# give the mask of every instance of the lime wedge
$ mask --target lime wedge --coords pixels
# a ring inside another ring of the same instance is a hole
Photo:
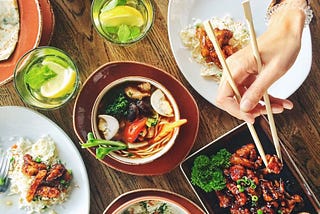
[[[46,65],[58,75],[51,79],[41,86],[40,91],[41,95],[48,98],[57,98],[62,97],[71,92],[73,89],[76,79],[76,73],[73,69],[68,69],[56,63],[48,61],[43,61],[42,64]]]
[[[141,27],[144,23],[144,19],[141,13],[136,9],[132,7],[128,6],[117,6],[110,10],[104,11],[100,14],[100,21],[104,27],[111,27],[121,25],[136,26]]]

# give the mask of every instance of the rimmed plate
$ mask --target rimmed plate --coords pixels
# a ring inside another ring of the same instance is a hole
[[[8,82],[12,79],[14,71],[15,65],[19,58],[26,52],[38,46],[41,38],[42,32],[42,18],[39,4],[38,0],[18,0],[19,13],[20,17],[20,30],[19,35],[18,42],[13,53],[8,60],[0,61],[0,86]]]
[[[219,0],[187,0],[183,1],[175,0],[170,0],[168,8],[168,32],[171,48],[176,61],[180,69],[184,76],[191,85],[201,96],[214,105],[218,88],[218,83],[211,78],[205,78],[200,75],[200,71],[201,65],[197,63],[192,59],[191,52],[182,43],[180,37],[180,31],[193,23],[194,18],[200,19],[203,21],[213,17],[218,17],[222,18],[228,15],[236,20],[245,23],[245,19],[243,14],[243,10],[240,2],[237,3],[232,0],[217,1]],[[270,87],[269,92],[273,96],[281,98],[287,98],[299,88],[308,75],[310,71],[312,59],[312,49],[310,32],[309,27],[305,27],[303,34],[301,49],[296,61],[287,73]],[[257,35],[261,35],[266,30],[265,16],[269,1],[251,0],[251,6],[253,13],[253,17],[255,28]]]
[[[185,118],[189,121],[181,127],[179,134],[172,148],[165,154],[152,162],[140,165],[131,165],[120,162],[108,156],[104,158],[101,162],[112,168],[126,173],[138,175],[156,175],[163,174],[175,168],[187,155],[190,151],[195,141],[199,125],[199,113],[198,108],[192,96],[181,83],[161,69],[146,64],[134,62],[112,62],[104,65],[99,68],[88,77],[76,99],[73,112],[73,124],[75,132],[82,143],[86,143],[87,133],[92,131],[91,126],[91,113],[96,98],[103,88],[115,80],[129,75],[136,76],[141,76],[152,79],[158,82],[168,89],[176,100],[180,111],[180,118]],[[87,149],[91,154],[95,156],[94,149]]]
[[[51,40],[54,29],[55,23],[54,11],[53,10],[51,4],[49,0],[39,0],[40,8],[43,20],[43,26],[41,38],[40,43],[41,46],[49,45]]]
[[[238,149],[247,144],[254,143],[249,130],[245,123],[244,123],[211,142],[187,157],[180,165],[180,167],[185,177],[201,202],[207,213],[230,213],[228,209],[219,207],[219,200],[217,197],[215,192],[206,192],[191,183],[191,176],[194,159],[200,155],[210,156],[217,153],[220,149],[224,148],[233,153]],[[303,198],[304,204],[302,208],[295,213],[320,213],[320,204],[312,190],[299,170],[284,145],[281,142],[281,148],[284,165],[282,171],[277,175],[268,175],[268,179],[282,180],[285,184],[286,191],[292,195],[297,194]],[[255,128],[266,154],[276,154],[272,141],[271,131],[267,120],[263,117],[258,117],[255,123]]]
[[[68,199],[62,204],[51,207],[58,213],[89,213],[90,203],[90,192],[87,172],[83,161],[79,152],[71,140],[63,130],[52,121],[43,115],[28,108],[16,106],[2,106],[0,109],[0,146],[2,149],[6,149],[16,142],[21,136],[29,139],[35,141],[44,135],[50,135],[56,144],[59,158],[63,161],[68,169],[72,169],[74,187],[71,191]],[[27,213],[19,208],[18,199],[18,195],[8,196],[5,194],[0,194],[0,213],[13,214],[18,214]],[[12,204],[8,206],[7,202],[11,202]]]
[[[154,189],[140,189],[132,191],[123,194],[118,197],[113,201],[110,204],[105,210],[103,213],[106,214],[112,214],[117,213],[118,208],[131,201],[135,201],[139,198],[141,199],[140,201],[144,199],[146,200],[149,198],[155,199],[163,201],[172,203],[173,204],[177,204],[182,210],[186,210],[186,211],[182,213],[203,214],[204,212],[200,207],[190,200],[183,196],[179,195],[179,194],[164,190]]]

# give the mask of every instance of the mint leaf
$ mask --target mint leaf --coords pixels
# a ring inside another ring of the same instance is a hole
[[[131,33],[130,35],[131,39],[134,39],[138,37],[139,35],[140,37],[141,32],[140,28],[136,26],[132,26],[130,29]]]
[[[127,42],[129,40],[131,32],[130,31],[129,27],[126,25],[120,25],[118,32],[118,37],[121,43],[122,42]]]
[[[118,5],[117,3],[118,7],[120,5],[126,5],[127,1],[128,0],[118,0]]]
[[[32,67],[29,72],[27,72],[25,77],[25,81],[32,89],[36,90],[40,89],[40,88],[44,83],[57,75],[55,72],[50,69],[47,65],[44,66],[42,65],[37,64],[33,66]]]
[[[110,34],[117,34],[118,30],[118,27],[114,26],[116,27],[105,27],[103,28],[105,32],[109,33]]]

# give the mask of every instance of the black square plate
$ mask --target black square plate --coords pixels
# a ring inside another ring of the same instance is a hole
[[[187,157],[180,165],[181,169],[192,188],[201,202],[207,213],[213,214],[214,213],[229,213],[229,208],[220,208],[218,199],[215,192],[207,193],[196,186],[191,184],[191,174],[193,163],[196,157],[200,155],[204,155],[211,156],[223,148],[225,148],[231,153],[233,153],[242,146],[250,143],[254,143],[247,125],[244,123],[237,127]],[[281,148],[284,164],[283,169],[279,175],[275,175],[275,178],[279,180],[280,178],[285,182],[286,190],[290,193],[298,194],[303,197],[304,205],[300,211],[306,212],[312,214],[320,213],[320,207],[319,202],[294,163],[287,151],[280,140]],[[255,128],[266,154],[275,154],[274,145],[273,147],[268,121],[263,117],[259,117],[256,121]]]

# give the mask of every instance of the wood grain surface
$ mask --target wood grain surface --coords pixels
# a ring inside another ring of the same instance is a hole
[[[200,110],[200,125],[198,135],[192,151],[193,152],[230,130],[243,122],[234,118],[214,106],[202,98],[190,85],[183,76],[176,63],[170,47],[167,29],[167,14],[168,0],[160,0],[154,1],[155,13],[154,25],[146,37],[136,44],[125,47],[113,45],[100,37],[91,23],[90,12],[91,0],[51,0],[55,15],[56,23],[52,40],[50,45],[65,50],[75,61],[79,69],[82,83],[97,68],[110,61],[125,61],[129,60],[147,63],[163,69],[174,76],[186,86],[195,99]],[[294,109],[275,116],[275,120],[279,133],[279,137],[285,141],[285,145],[288,149],[294,160],[320,201],[320,198],[320,87],[320,5],[319,0],[311,1],[314,17],[310,25],[312,40],[312,65],[310,73],[303,85],[290,97],[294,104]],[[147,177],[130,175],[116,171],[100,163],[85,150],[81,149],[73,129],[72,120],[73,101],[58,110],[50,111],[39,111],[55,122],[71,137],[81,154],[88,172],[91,192],[91,214],[102,213],[112,200],[121,194],[131,190],[142,188],[156,188],[168,190],[182,195],[201,205],[178,167],[166,174],[159,176],[151,176]],[[0,87],[0,106],[13,105],[25,106],[19,98],[11,81]]]

